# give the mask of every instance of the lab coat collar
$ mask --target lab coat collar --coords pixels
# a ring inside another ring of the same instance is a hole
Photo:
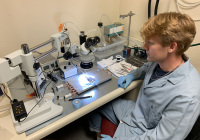
[[[160,87],[164,86],[167,82],[170,82],[175,85],[176,84],[186,76],[190,71],[191,70],[190,59],[184,55],[185,56],[182,56],[187,58],[187,61],[182,65],[170,74],[153,82],[149,84],[148,85],[151,76],[154,70],[157,65],[157,63],[155,63],[153,64],[151,69],[150,70],[147,74],[146,76],[147,80],[145,80],[145,85],[146,89],[148,87]]]
[[[153,72],[154,72],[154,70],[158,64],[156,63],[154,63],[147,74],[146,75],[146,79],[148,79],[143,82],[145,82],[145,86],[146,88],[151,87],[161,87],[167,82],[166,77],[161,78],[149,84],[149,81],[151,77]]]
[[[161,78],[157,80],[152,82],[153,83],[148,84],[150,79],[149,77],[148,82],[147,80],[145,84],[147,85],[145,86],[146,88],[151,87],[160,87],[164,86],[167,82],[167,78],[166,77],[162,77],[164,78]]]
[[[182,65],[169,75],[167,80],[171,82],[171,83],[175,85],[176,84],[186,76],[188,75],[191,70],[191,67],[190,60],[188,57],[188,60]]]

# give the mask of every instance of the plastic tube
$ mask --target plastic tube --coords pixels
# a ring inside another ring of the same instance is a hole
[[[112,23],[109,17],[107,16],[109,15],[103,14],[102,13],[100,20],[101,21],[103,16],[107,17],[107,18],[109,21],[111,25]]]
[[[87,33],[86,31],[86,35],[91,34],[89,33],[94,32],[98,30],[96,29],[91,29],[93,30],[89,30]]]
[[[76,28],[78,30],[77,33],[79,34],[81,30],[80,29],[76,24],[70,21],[66,21],[68,22],[64,22],[64,24],[69,23],[73,24]]]
[[[71,23],[73,26],[74,24],[75,30],[77,34],[78,35],[76,39],[74,38],[75,41],[73,42],[79,42],[79,38],[80,32],[81,31],[79,27],[73,22],[69,21],[64,22],[65,26],[67,23]]]

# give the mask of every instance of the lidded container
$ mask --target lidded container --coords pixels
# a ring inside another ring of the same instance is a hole
[[[98,44],[99,47],[103,47],[107,45],[106,44],[104,33],[103,23],[102,22],[98,22],[98,27],[99,27],[97,31],[97,35],[100,39],[100,42]]]

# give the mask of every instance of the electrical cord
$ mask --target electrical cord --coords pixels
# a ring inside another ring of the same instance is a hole
[[[49,85],[51,82],[51,80],[47,85],[44,90],[44,93],[40,100],[34,105],[27,115],[25,119],[24,117],[24,120],[18,122],[22,122],[25,121],[28,116],[31,112],[41,101],[44,97],[46,90],[46,89]]]
[[[157,14],[159,2],[159,0],[156,0],[155,8],[154,11],[154,15],[158,15]]]
[[[4,92],[1,97],[0,95],[0,102],[4,99],[5,95]]]
[[[49,72],[46,72],[42,70],[46,75],[45,78],[49,78],[47,79],[54,81],[52,82],[57,82],[57,78],[58,80],[57,76],[56,78],[52,75],[55,70],[57,70],[55,64],[52,70],[52,67],[51,70],[53,71]],[[58,56],[57,59],[58,61]],[[55,73],[54,72],[54,74],[55,74]]]
[[[51,72],[50,73],[45,72],[44,70],[43,72],[47,75],[48,79],[52,80],[52,81],[54,81],[54,82],[58,82],[56,81],[56,78],[59,80],[63,82],[66,82],[66,79],[63,79],[57,75],[55,72],[56,69],[55,64]],[[59,52],[58,51],[57,60],[56,61],[58,61],[58,59],[62,58],[62,57],[59,57]],[[54,74],[54,76],[52,74]],[[55,76],[55,77],[54,77]]]
[[[48,87],[52,80],[50,78],[50,81],[46,86],[44,90],[44,93],[40,100],[36,103],[28,113],[26,117],[21,121],[18,122],[22,122],[25,121],[28,116],[31,112],[41,101],[44,97],[47,87]],[[46,74],[48,74],[46,72],[42,71],[43,72]],[[50,73],[52,73],[54,71],[52,70]],[[58,54],[59,56],[59,51]],[[55,70],[55,65],[54,68]],[[45,78],[47,78],[46,76]],[[57,57],[58,57],[58,56],[57,55]],[[32,86],[32,88],[33,88],[33,87]],[[34,89],[34,91],[35,91],[35,90]]]
[[[8,104],[0,106],[0,112],[4,112],[0,114],[0,118],[7,116],[10,112],[10,110],[11,104]],[[0,102],[6,97],[4,96],[8,97],[9,96],[5,96],[7,95],[6,92],[5,85],[2,84],[4,87],[3,95],[1,96],[0,101]],[[11,98],[9,98],[9,99],[10,99]]]
[[[12,103],[12,99],[8,96],[6,92],[6,88],[4,84],[1,85],[4,87],[4,93],[6,96],[10,101],[10,103]]]
[[[10,109],[12,101],[10,97],[8,96],[6,92],[5,85],[3,84],[1,85],[4,87],[4,91],[3,92],[2,90],[3,94],[0,99],[0,103],[5,97],[5,96],[10,100],[10,104],[8,104],[0,106],[0,112],[4,112],[0,114],[0,118],[7,116],[10,112]]]
[[[148,3],[148,19],[151,18],[151,0],[149,0]],[[158,10],[159,0],[156,0],[154,12],[154,16],[157,15]]]
[[[148,3],[148,20],[151,16],[151,0],[149,0]]]
[[[192,47],[200,45],[200,43],[198,43],[190,45],[190,47]]]

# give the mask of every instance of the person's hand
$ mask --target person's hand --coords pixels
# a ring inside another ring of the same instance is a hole
[[[125,88],[129,87],[127,86],[130,85],[130,84],[134,79],[133,75],[131,74],[126,74],[128,75],[119,77],[118,82],[118,87]]]
[[[113,138],[108,135],[102,134],[101,133],[101,138],[102,136],[101,140],[113,140]]]

